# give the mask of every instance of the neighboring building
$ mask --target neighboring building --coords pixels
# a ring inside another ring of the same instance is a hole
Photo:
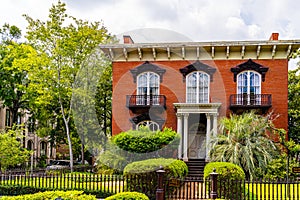
[[[112,135],[131,129],[137,129],[141,125],[149,126],[153,130],[162,129],[169,126],[182,136],[178,152],[178,158],[188,161],[190,159],[204,159],[209,160],[206,144],[211,136],[217,134],[218,121],[220,117],[228,116],[232,113],[240,113],[255,108],[261,115],[272,112],[280,116],[274,121],[275,127],[287,129],[288,123],[288,61],[292,52],[300,47],[300,40],[278,40],[278,33],[273,33],[270,39],[265,41],[230,41],[208,42],[166,43],[135,44],[129,36],[124,36],[124,44],[106,45],[100,47],[113,62],[113,99],[112,104],[113,110]]]
[[[30,119],[30,115],[28,114],[24,111],[20,111],[20,115],[18,116],[18,120],[17,124],[24,124],[25,128],[23,134],[23,138],[19,141],[22,143],[23,147],[33,151],[33,154],[29,164],[30,166],[31,164],[35,167],[37,166],[39,161],[41,157],[46,157],[46,162],[48,163],[50,159],[54,159],[56,154],[56,149],[51,147],[50,143],[47,138],[42,138],[38,137],[34,131],[33,127],[35,122],[34,122]],[[11,112],[6,108],[0,107],[0,130],[11,126],[11,118],[12,120]]]

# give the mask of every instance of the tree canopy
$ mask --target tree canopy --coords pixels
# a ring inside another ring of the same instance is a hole
[[[30,79],[28,86],[30,90],[36,92],[32,95],[35,97],[32,106],[39,109],[39,112],[45,113],[47,117],[51,116],[61,117],[64,125],[64,130],[66,134],[69,148],[69,153],[71,164],[71,171],[73,167],[73,156],[70,127],[72,127],[72,90],[79,70],[93,51],[99,44],[108,42],[111,36],[101,22],[96,22],[90,23],[87,21],[80,20],[66,13],[66,4],[59,1],[49,9],[49,13],[48,20],[44,22],[38,19],[34,21],[29,15],[24,15],[28,23],[26,38],[31,45],[40,53],[46,53],[45,64],[35,68],[31,68]],[[55,108],[49,112],[49,106]]]
[[[20,141],[17,140],[22,138],[22,136],[20,133],[21,129],[17,129],[15,130],[10,130],[6,132],[2,130],[0,133],[0,161],[1,171],[5,170],[6,169],[10,166],[14,166],[18,164],[22,164],[28,160],[30,156],[30,151],[24,148],[22,148]]]
[[[7,107],[10,113],[11,120],[9,120],[9,124],[5,124],[11,127],[17,123],[17,119],[20,114],[20,109],[25,109],[29,110],[28,103],[29,101],[26,95],[27,87],[26,87],[29,81],[28,76],[28,69],[34,66],[39,65],[43,58],[29,45],[25,43],[18,43],[17,40],[20,36],[21,32],[17,27],[4,24],[3,28],[0,31],[2,41],[0,45],[0,98],[2,101],[3,106]]]
[[[288,76],[288,104],[289,110],[288,108],[289,124],[289,137],[299,144],[300,142],[300,135],[298,134],[300,131],[300,97],[299,99],[300,93],[300,68],[298,64],[298,67],[294,70],[290,70]]]

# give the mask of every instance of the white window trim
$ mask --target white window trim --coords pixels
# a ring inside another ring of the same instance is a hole
[[[255,71],[251,70],[241,71],[237,76],[237,88],[236,86],[237,93],[235,93],[239,95],[244,94],[240,92],[239,89],[240,85],[239,87],[240,80],[239,80],[241,75],[247,73],[247,105],[250,105],[251,103],[251,98],[249,98],[251,93],[250,86],[251,88],[250,81],[250,73],[252,72],[256,75],[258,75],[259,79],[259,88],[255,95],[260,95],[261,93],[262,83],[262,79],[261,74]],[[258,105],[261,103],[261,97],[259,96],[257,96],[255,100],[255,104]],[[242,96],[240,96],[240,100],[242,103],[244,97]],[[239,98],[238,95],[237,98]]]
[[[155,125],[157,129],[158,130],[153,130],[149,129],[152,131],[155,131],[160,130],[160,127],[158,123],[154,121],[149,120],[145,120],[140,122],[136,125],[136,130],[139,130],[139,126],[143,125],[148,127],[151,125]],[[146,125],[145,124],[146,122]]]
[[[200,76],[198,75],[202,74],[206,75],[208,78],[207,83],[208,91],[207,96],[208,94],[206,101],[201,103],[209,103],[210,99],[210,75],[202,71],[196,71],[189,73],[186,77],[186,103],[197,103],[201,102],[199,100],[199,78]],[[197,80],[196,97],[196,102],[188,102],[189,98],[188,97],[188,88],[189,78],[192,74],[196,73],[197,73]]]
[[[237,76],[237,86],[236,91],[237,89],[237,94],[243,94],[239,92],[239,79],[240,75],[245,74],[243,73],[247,73],[247,78],[248,76],[247,83],[247,94],[250,94],[250,72],[252,72],[257,75],[258,75],[259,79],[259,84],[260,82],[259,89],[258,93],[255,94],[261,94],[261,74],[260,74],[257,72],[252,70],[248,70],[246,71],[240,72]]]
[[[147,96],[150,96],[150,77],[152,74],[156,76],[157,77],[157,81],[156,83],[158,86],[156,93],[153,95],[159,95],[160,93],[160,76],[156,73],[149,71],[147,72],[142,73],[137,76],[137,95],[142,95],[139,89],[140,83],[140,77],[146,75],[147,79]],[[159,104],[159,98],[155,98],[157,99],[152,99],[152,103],[155,104]],[[144,99],[139,99],[138,97],[137,102],[137,104],[143,104]],[[147,98],[147,105],[150,104],[150,98]],[[142,103],[139,103],[140,102]]]
[[[146,72],[139,74],[137,77],[137,95],[141,95],[139,93],[138,87],[139,89],[139,83],[140,85],[139,81],[139,77],[142,75],[145,75],[146,73],[147,77],[147,88],[150,88],[150,74],[152,74],[156,75],[158,79],[157,84],[158,82],[158,93],[157,95],[161,94],[160,93],[160,76],[157,74],[153,72]],[[150,90],[147,90],[147,95],[150,95]]]

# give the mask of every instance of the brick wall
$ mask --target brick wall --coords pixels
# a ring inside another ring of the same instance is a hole
[[[113,65],[113,118],[112,129],[113,135],[118,134],[119,132],[128,130],[132,128],[132,124],[128,120],[134,116],[128,108],[126,108],[126,95],[136,94],[136,85],[129,70],[141,65],[144,62],[115,62]],[[265,82],[262,82],[262,94],[272,94],[272,106],[269,111],[280,116],[274,121],[276,127],[287,129],[288,123],[287,111],[288,107],[287,103],[288,65],[288,61],[284,59],[282,60],[253,60],[253,61],[270,68],[266,74]],[[167,109],[161,115],[166,119],[165,126],[167,127],[171,127],[176,131],[176,113],[172,104],[178,102],[185,103],[185,83],[179,69],[184,67],[194,62],[195,61],[160,61],[152,63],[162,68],[166,69],[160,88],[160,94],[165,95],[167,99]],[[217,69],[214,75],[213,80],[210,85],[210,103],[222,103],[220,110],[219,117],[227,116],[230,114],[229,105],[229,96],[236,93],[236,83],[233,79],[233,74],[229,69],[248,60],[215,60],[213,61],[200,61]]]

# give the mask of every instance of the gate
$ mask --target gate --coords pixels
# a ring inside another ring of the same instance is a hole
[[[166,198],[167,200],[190,199],[212,199],[210,198],[211,188],[211,181],[209,180],[203,180],[203,178],[199,177],[187,177],[184,179],[180,179],[172,178],[166,181],[166,190],[165,188],[166,193]]]

